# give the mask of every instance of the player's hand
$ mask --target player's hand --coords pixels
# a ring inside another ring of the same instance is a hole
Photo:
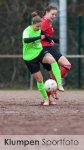
[[[41,35],[41,40],[45,39],[45,35]]]

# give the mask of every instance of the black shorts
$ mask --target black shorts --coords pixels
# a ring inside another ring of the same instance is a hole
[[[61,54],[59,54],[61,53],[52,46],[46,46],[44,47],[43,48],[44,51],[48,51],[55,59],[58,63],[59,58],[63,55]],[[42,64],[45,70],[46,69],[48,71],[52,70],[51,69],[51,65],[47,64],[43,64],[42,62]]]
[[[40,71],[40,63],[42,63],[43,57],[48,53],[50,53],[46,50],[42,50],[38,57],[35,58],[35,59],[27,61],[28,60],[24,60],[25,64],[26,62],[27,67],[31,73],[32,74],[37,72]]]

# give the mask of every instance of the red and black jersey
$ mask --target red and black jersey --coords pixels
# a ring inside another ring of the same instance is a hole
[[[41,30],[44,31],[47,36],[52,37],[53,37],[54,33],[53,27],[52,26],[49,20],[44,17],[43,16],[42,21]],[[52,44],[45,39],[41,41],[43,47],[44,46],[52,46]]]

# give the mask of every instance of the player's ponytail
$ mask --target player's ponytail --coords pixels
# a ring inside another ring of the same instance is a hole
[[[39,16],[37,12],[32,12],[31,17],[32,15],[32,24],[40,23],[41,21],[41,17]]]
[[[38,14],[35,10],[34,13],[33,11],[31,15],[32,17],[32,18],[39,15]]]

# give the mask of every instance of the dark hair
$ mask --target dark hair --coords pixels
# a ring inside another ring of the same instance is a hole
[[[31,17],[32,15],[32,24],[40,23],[41,21],[41,17],[39,16],[37,12],[32,12]]]
[[[52,10],[57,10],[57,7],[56,7],[52,5],[48,5],[45,9],[44,12],[43,16],[44,14],[45,16],[46,12],[50,12]]]

